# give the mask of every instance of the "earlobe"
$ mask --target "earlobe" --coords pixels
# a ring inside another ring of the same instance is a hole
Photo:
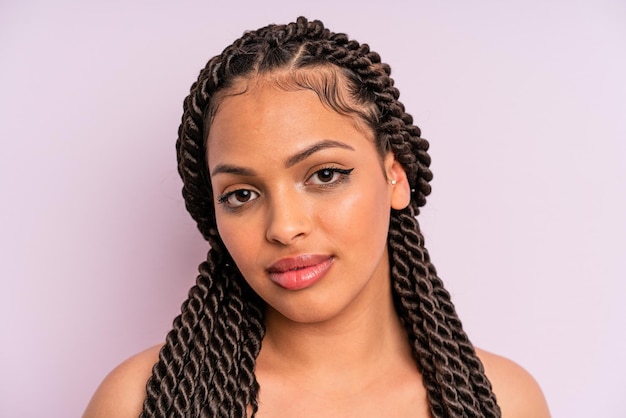
[[[410,187],[406,173],[404,169],[400,163],[396,161],[394,155],[390,152],[385,159],[385,168],[390,190],[390,205],[392,209],[399,210],[404,209],[409,205],[411,197]]]

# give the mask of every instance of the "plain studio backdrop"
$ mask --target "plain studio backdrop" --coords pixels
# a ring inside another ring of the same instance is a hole
[[[272,23],[288,23],[300,15],[323,20],[328,27],[371,45],[392,67],[401,98],[432,145],[433,192],[420,219],[434,263],[448,287],[470,337],[476,345],[512,358],[525,367],[539,380],[555,417],[624,417],[626,329],[626,219],[626,5],[621,0],[549,1],[319,1],[315,2],[113,1],[2,1],[0,5],[0,200],[0,319],[0,417],[79,417],[100,381],[119,361],[164,339],[208,249],[184,208],[173,149],[185,95],[204,63],[246,30]]]

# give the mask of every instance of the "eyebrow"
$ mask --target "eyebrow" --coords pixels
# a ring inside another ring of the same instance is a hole
[[[322,150],[330,148],[340,148],[348,150],[355,151],[353,147],[340,141],[332,140],[322,140],[289,157],[284,164],[285,168],[289,168],[298,163],[304,160],[313,154]],[[212,177],[213,176],[220,173],[225,173],[243,176],[255,176],[256,172],[251,169],[229,164],[218,164],[211,172]]]
[[[233,165],[225,164],[219,164],[212,170],[211,175],[213,176],[220,173],[225,173],[243,176],[256,176],[256,172],[253,170]]]
[[[339,141],[331,140],[322,140],[288,158],[285,163],[285,168],[288,168],[304,160],[313,154],[322,150],[329,148],[340,148],[349,150],[354,151],[354,148],[349,145]]]

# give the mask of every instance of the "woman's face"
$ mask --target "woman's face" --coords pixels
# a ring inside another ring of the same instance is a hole
[[[284,91],[263,82],[243,94],[224,97],[210,127],[208,139],[208,162],[215,199],[215,210],[218,230],[223,241],[245,279],[273,310],[292,321],[311,323],[328,320],[345,312],[371,308],[373,301],[389,291],[389,268],[386,242],[391,208],[399,209],[408,205],[409,193],[404,171],[390,153],[383,159],[376,150],[371,133],[359,128],[352,117],[339,114],[323,105],[313,91]]]

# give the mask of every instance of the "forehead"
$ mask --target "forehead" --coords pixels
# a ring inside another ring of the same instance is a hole
[[[292,92],[302,90],[308,90],[316,93],[319,100],[326,106],[338,113],[355,117],[354,121],[366,131],[372,130],[378,119],[378,110],[374,98],[363,93],[367,90],[357,81],[357,77],[348,70],[332,64],[320,64],[307,67],[278,69],[262,73],[253,73],[233,79],[227,87],[216,92],[211,99],[205,123],[207,133],[211,125],[214,117],[226,98],[243,94],[252,90],[270,87]]]
[[[341,114],[322,103],[316,93],[310,90],[287,91],[269,83],[264,83],[251,86],[243,93],[223,97],[212,121],[207,138],[208,163],[210,167],[221,162],[224,158],[242,160],[249,158],[277,159],[281,156],[300,150],[319,140],[334,140],[349,141],[357,145],[365,145],[374,149],[372,131],[359,126],[358,117]]]

